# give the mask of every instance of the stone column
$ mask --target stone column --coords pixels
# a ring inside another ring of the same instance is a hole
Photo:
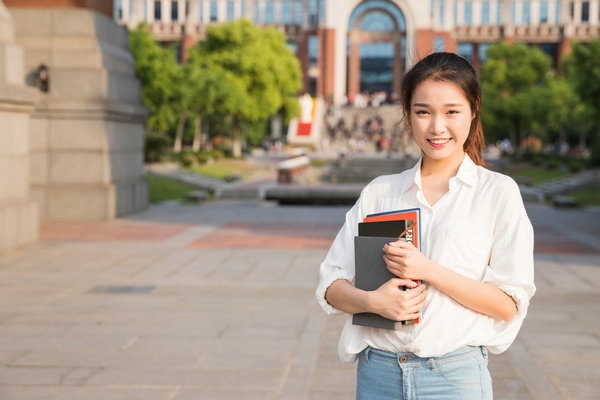
[[[30,132],[31,152],[31,188],[33,196],[40,206],[40,215],[43,220],[106,220],[144,209],[148,203],[143,157],[144,122],[148,111],[140,104],[140,84],[135,75],[134,63],[128,49],[128,37],[126,28],[118,26],[110,19],[92,10],[84,8],[14,8],[8,8],[14,20],[17,41],[25,50],[25,73],[29,82],[35,70],[43,63],[49,68],[49,92],[41,94],[31,118]]]
[[[10,15],[2,1],[0,0],[0,254],[15,248],[35,241],[38,236],[38,208],[30,193],[29,120],[37,95],[37,90],[25,86],[23,66],[23,49],[15,44],[13,23]]]
[[[358,36],[358,31],[352,31],[350,35],[350,51],[348,65],[348,96],[354,96],[360,92],[360,56],[359,52],[360,44],[360,39]]]
[[[393,64],[392,87],[392,92],[397,96],[399,96],[401,92],[402,72],[402,64],[403,66],[402,57],[402,36],[399,32],[394,35],[394,47]]]

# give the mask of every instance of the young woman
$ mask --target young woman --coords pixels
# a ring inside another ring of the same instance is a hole
[[[516,184],[510,177],[487,170],[481,156],[484,140],[480,117],[481,94],[476,72],[466,60],[452,53],[434,53],[417,63],[405,76],[401,95],[403,115],[423,155],[413,168],[398,174],[378,177],[364,188],[358,201],[347,214],[345,222],[320,267],[320,281],[315,295],[325,312],[354,314],[364,312],[376,313],[393,320],[421,318],[420,322],[394,331],[353,325],[350,314],[343,329],[338,347],[341,360],[352,364],[358,357],[356,399],[492,399],[491,379],[487,367],[488,352],[499,353],[507,349],[516,336],[535,290],[533,279],[533,231]],[[354,288],[354,238],[364,217],[371,214],[413,208],[421,208],[421,250],[417,250],[412,244],[400,241],[386,244],[381,253],[389,270],[397,277],[371,292]],[[413,289],[402,291],[397,287],[405,285]]]

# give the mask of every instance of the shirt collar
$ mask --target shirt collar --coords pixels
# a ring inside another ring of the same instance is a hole
[[[477,177],[477,166],[465,152],[465,156],[460,166],[456,176],[451,179],[455,179],[470,186],[476,185]],[[407,183],[401,190],[402,194],[405,192],[414,185],[418,188],[422,190],[421,181],[421,173],[422,155],[413,168],[409,169]]]

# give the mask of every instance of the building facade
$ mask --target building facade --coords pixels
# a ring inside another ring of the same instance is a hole
[[[434,51],[451,51],[463,55],[476,66],[484,60],[486,47],[497,41],[524,42],[539,47],[552,57],[557,67],[572,39],[585,42],[600,36],[600,0],[549,0],[513,1],[454,0],[146,0],[115,0],[115,19],[120,23],[133,27],[145,20],[157,39],[162,42],[180,41],[183,61],[188,48],[202,38],[210,25],[241,18],[245,18],[263,26],[274,26],[287,34],[288,42],[300,60],[304,78],[304,91],[337,102],[363,91],[384,91],[389,94],[398,93],[402,73],[419,59]]]

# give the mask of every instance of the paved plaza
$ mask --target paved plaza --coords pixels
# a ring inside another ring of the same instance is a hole
[[[216,202],[199,205],[159,205],[127,218],[101,223],[43,223],[40,240],[36,244],[0,257],[0,400],[26,400],[49,399],[74,400],[305,399],[354,399],[354,368],[340,364],[337,357],[337,342],[344,316],[325,316],[314,299],[319,265],[343,219],[348,206],[324,207],[281,206],[254,200],[242,202]],[[527,207],[536,231],[536,282],[538,291],[531,304],[529,316],[513,346],[506,353],[489,358],[496,399],[599,399],[600,391],[600,211],[558,210],[536,204]]]

